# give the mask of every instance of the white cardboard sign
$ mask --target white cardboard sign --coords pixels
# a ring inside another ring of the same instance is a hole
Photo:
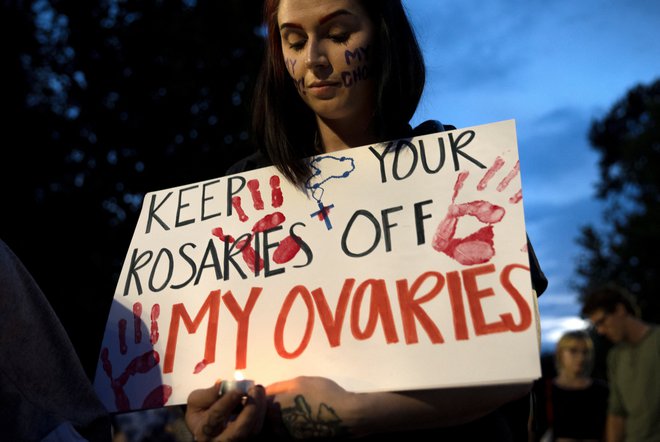
[[[349,390],[362,392],[436,388],[526,381],[540,377],[539,353],[525,229],[515,121],[506,121],[357,148],[311,158],[314,174],[304,192],[293,187],[272,167],[145,194],[142,211],[123,266],[108,319],[94,384],[96,390],[109,411],[125,411],[185,403],[192,389],[205,388],[218,379],[234,378],[236,371],[263,385],[301,375],[327,376]]]

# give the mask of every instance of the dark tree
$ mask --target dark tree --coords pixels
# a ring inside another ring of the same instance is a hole
[[[660,322],[660,213],[660,79],[648,85],[639,85],[631,89],[624,98],[617,102],[605,117],[593,123],[589,134],[590,143],[600,154],[600,179],[597,190],[597,196],[606,202],[603,227],[587,226],[583,228],[579,243],[585,249],[577,270],[580,280],[578,287],[582,290],[607,282],[612,281],[624,286],[636,296],[644,319],[656,323]]]
[[[260,26],[261,0],[185,0],[133,1],[9,0],[0,3],[3,72],[10,76],[1,89],[2,147],[0,154],[1,215],[0,236],[18,253],[48,297],[67,330],[90,377],[95,370],[105,323],[119,274],[141,206],[142,196],[147,192],[222,176],[228,166],[254,148],[248,142],[249,102],[264,43]]]

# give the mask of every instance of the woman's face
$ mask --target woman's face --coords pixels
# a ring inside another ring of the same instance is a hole
[[[301,97],[306,104],[321,118],[329,120],[341,120],[362,118],[367,119],[372,116],[375,107],[374,88],[369,64],[373,55],[371,49],[374,36],[374,26],[366,12],[357,0],[281,0],[278,10],[278,26],[280,30],[283,59]]]
[[[589,349],[587,343],[581,340],[571,340],[566,343],[561,350],[561,366],[563,370],[574,375],[584,375],[589,361]]]

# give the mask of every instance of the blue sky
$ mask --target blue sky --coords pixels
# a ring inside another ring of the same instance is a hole
[[[647,84],[660,77],[660,2],[643,0],[497,0],[403,0],[415,27],[426,58],[428,72],[427,86],[413,123],[433,118],[460,127],[470,126],[511,119],[516,121],[523,185],[526,226],[540,262],[551,284],[540,300],[543,348],[551,351],[559,334],[565,329],[582,327],[576,295],[570,286],[580,249],[575,240],[582,225],[598,222],[603,213],[603,204],[595,199],[594,185],[598,179],[598,156],[588,143],[587,134],[592,121],[603,116],[630,88],[640,83]]]

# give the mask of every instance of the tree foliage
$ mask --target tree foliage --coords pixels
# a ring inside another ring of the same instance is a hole
[[[262,0],[156,0],[93,0],[81,2],[69,0],[0,1],[1,57],[6,80],[1,86],[0,118],[3,126],[0,168],[1,199],[0,236],[17,252],[46,294],[66,328],[90,377],[96,367],[99,347],[119,272],[146,192],[222,176],[229,165],[252,150],[248,137],[251,92],[263,49],[260,18]]]
[[[660,268],[658,256],[660,248],[660,79],[648,85],[639,85],[631,89],[603,118],[592,123],[589,135],[590,142],[600,155],[600,179],[597,189],[597,197],[607,202],[602,226],[584,226],[578,243],[585,249],[577,271],[580,278],[579,288],[583,290],[610,281],[623,285],[636,296],[645,319],[654,322],[660,322]]]

